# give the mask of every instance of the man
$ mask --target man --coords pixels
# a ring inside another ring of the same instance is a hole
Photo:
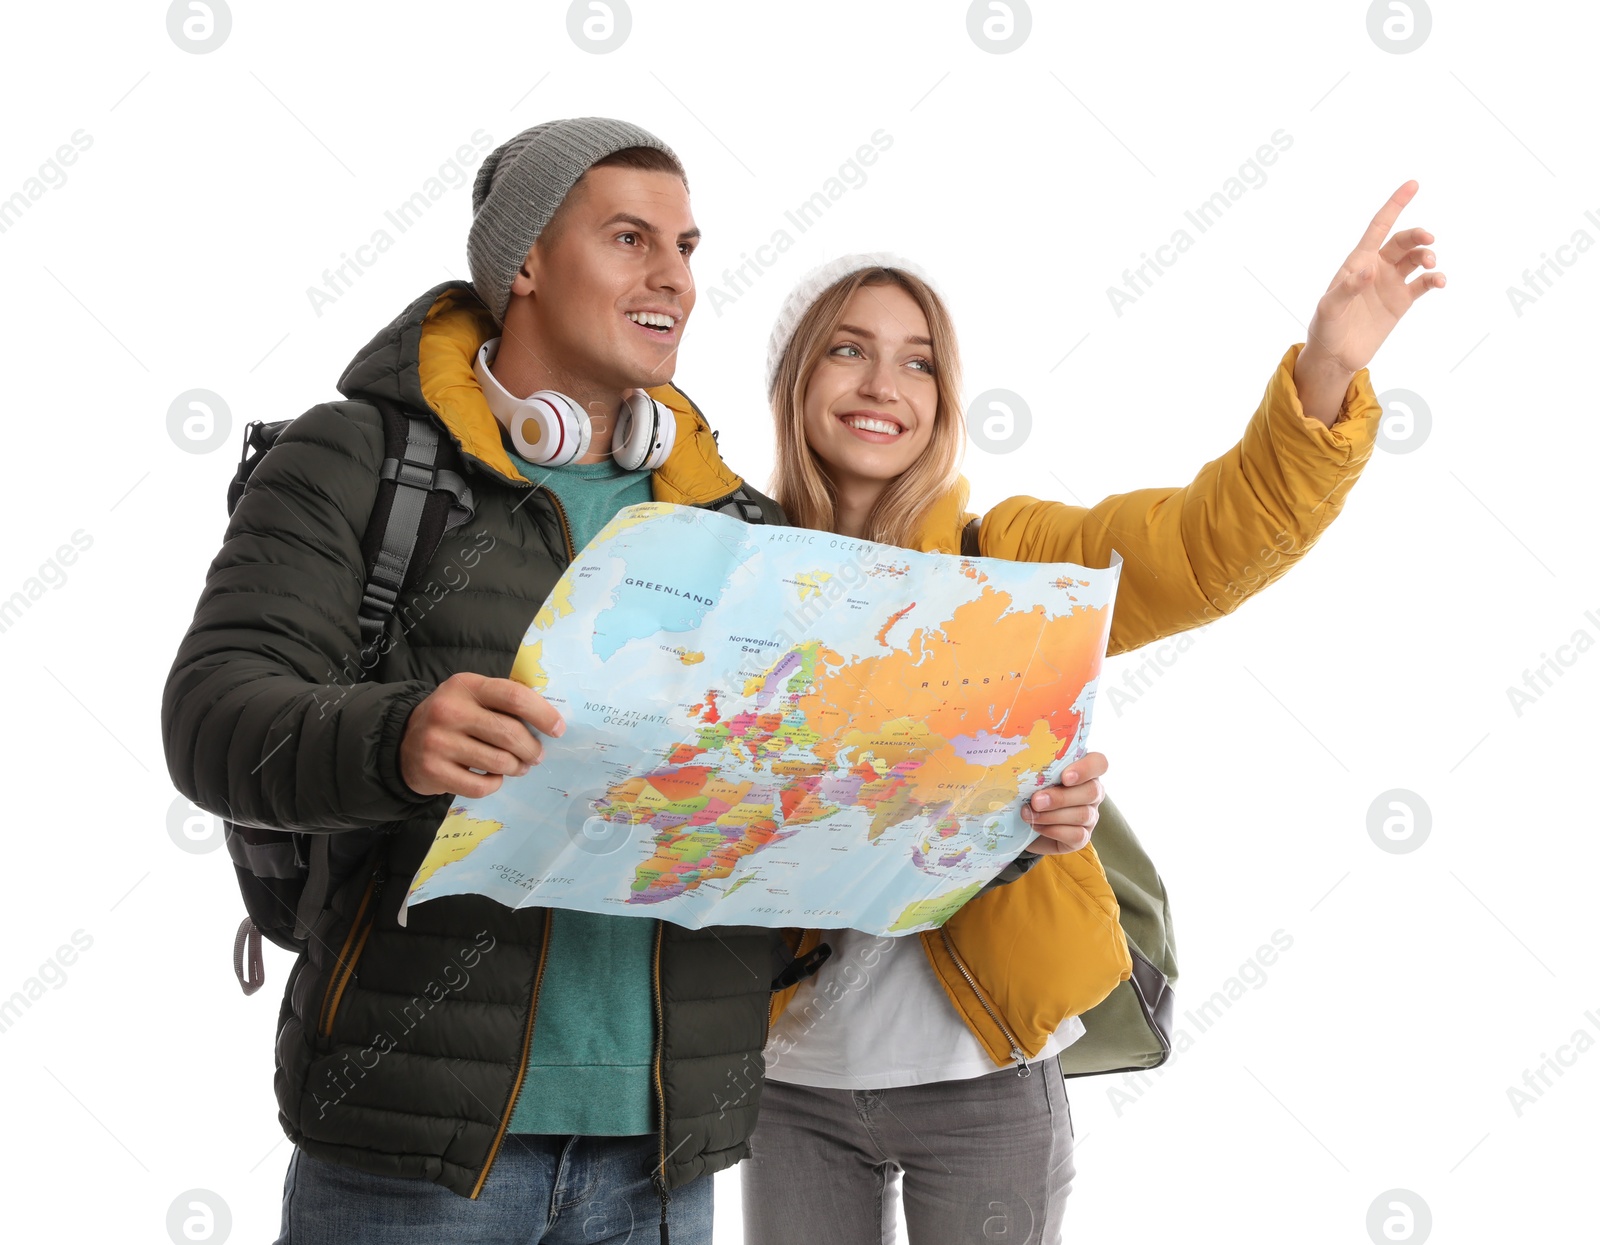
[[[163,704],[164,747],[176,787],[197,804],[237,823],[327,835],[330,856],[347,862],[287,986],[276,1043],[279,1120],[296,1146],[286,1178],[281,1242],[622,1241],[657,1218],[682,1241],[710,1241],[711,1173],[744,1158],[757,1110],[770,988],[787,961],[775,931],[735,928],[693,931],[653,920],[502,907],[476,895],[434,900],[396,924],[397,911],[454,793],[481,797],[540,762],[540,734],[560,735],[561,718],[540,695],[506,678],[527,624],[576,552],[622,506],[651,499],[724,510],[749,521],[782,522],[781,511],[723,464],[705,418],[669,381],[695,295],[689,260],[698,241],[681,164],[660,139],[626,122],[588,117],[536,125],[490,154],[475,180],[469,284],[451,281],[421,296],[361,351],[338,382],[347,401],[317,405],[286,431],[250,478],[169,677]],[[474,500],[472,520],[446,534],[422,577],[448,590],[402,593],[371,678],[354,683],[367,533],[386,449],[376,402],[429,418],[455,442]],[[567,395],[589,418],[589,451],[567,467],[540,467],[521,457],[493,411],[543,389]],[[639,387],[671,409],[676,439],[659,468],[628,470],[614,458],[612,440],[624,395]],[[1033,824],[1065,845],[1086,838],[1064,795],[1051,793],[1063,807]],[[488,377],[474,371],[481,347],[497,336]]]

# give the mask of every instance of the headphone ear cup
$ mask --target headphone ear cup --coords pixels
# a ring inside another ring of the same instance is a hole
[[[522,402],[509,424],[510,436],[517,453],[528,461],[537,465],[560,466],[572,462],[587,452],[592,436],[592,427],[587,415],[566,396],[554,391],[536,391]]]
[[[592,426],[586,412],[565,395],[549,390],[537,391],[524,400],[507,392],[491,371],[501,339],[493,337],[482,344],[474,360],[473,372],[481,387],[484,398],[496,419],[506,430],[517,454],[535,465],[561,466],[587,454],[592,438]]]
[[[642,390],[635,390],[627,395],[621,412],[613,448],[613,457],[626,470],[657,469],[666,463],[675,440],[676,417],[670,409],[657,402]]]

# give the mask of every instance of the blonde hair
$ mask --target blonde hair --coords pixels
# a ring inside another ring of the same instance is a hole
[[[894,267],[869,267],[846,276],[825,289],[802,315],[775,374],[771,402],[776,429],[777,453],[771,489],[792,525],[821,530],[834,530],[837,492],[824,464],[806,441],[803,416],[806,386],[843,318],[848,302],[861,287],[896,285],[916,301],[928,322],[937,398],[931,441],[919,459],[888,484],[869,515],[863,535],[866,540],[905,547],[914,547],[927,512],[956,482],[965,439],[961,416],[961,377],[957,337],[947,308],[934,290],[916,275]]]

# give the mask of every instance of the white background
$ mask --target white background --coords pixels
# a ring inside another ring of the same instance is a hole
[[[1400,225],[1427,225],[1451,284],[1418,304],[1372,364],[1375,388],[1412,390],[1431,410],[1431,434],[1408,454],[1377,452],[1338,522],[1290,576],[1200,637],[1119,713],[1102,700],[1093,743],[1112,757],[1112,790],[1157,859],[1173,895],[1181,955],[1180,1010],[1197,1007],[1280,929],[1294,944],[1186,1053],[1146,1084],[1105,1077],[1070,1086],[1080,1141],[1070,1238],[1365,1242],[1368,1206],[1392,1188],[1427,1203],[1438,1241],[1571,1238],[1590,1234],[1600,1003],[1592,947],[1596,655],[1588,651],[1519,714],[1506,691],[1581,630],[1600,640],[1590,487],[1597,444],[1591,351],[1600,256],[1587,250],[1520,315],[1506,292],[1579,230],[1600,241],[1591,80],[1596,14],[1584,5],[1435,4],[1427,41],[1400,55],[1369,38],[1365,2],[1034,6],[1031,35],[1008,55],[977,46],[962,3],[633,3],[631,36],[609,55],[586,52],[568,35],[565,4],[234,3],[231,34],[207,55],[174,44],[160,3],[11,6],[7,14],[0,197],[18,190],[80,129],[93,145],[0,236],[7,473],[0,599],[20,589],[80,529],[93,545],[1,635],[11,821],[5,836],[0,998],[23,986],[77,929],[93,943],[0,1039],[9,1238],[166,1242],[168,1205],[192,1188],[226,1202],[237,1241],[271,1240],[289,1148],[274,1118],[271,1043],[288,957],[272,950],[265,991],[242,998],[227,964],[240,906],[226,855],[176,847],[157,715],[162,683],[224,529],[224,494],[245,420],[287,418],[326,398],[352,353],[423,289],[464,271],[469,190],[454,189],[319,316],[306,293],[481,128],[495,143],[550,117],[610,113],[647,125],[684,157],[701,228],[700,297],[677,379],[710,415],[736,468],[763,484],[772,459],[759,375],[776,304],[809,264],[848,250],[887,247],[926,264],[946,292],[962,333],[969,394],[1004,387],[1026,397],[1035,421],[1025,449],[966,460],[978,504],[1019,492],[1086,502],[1129,487],[1180,483],[1235,440],[1274,367],[1375,209],[1407,177],[1423,185]],[[1105,292],[1280,129],[1294,140],[1268,174],[1119,317]],[[784,219],[881,128],[893,145],[817,226],[800,236]],[[1384,852],[1368,834],[1368,806],[1397,787],[1431,810],[1432,835],[1413,853]],[[168,405],[194,387],[223,396],[230,428],[213,453],[189,453],[168,435]],[[725,271],[786,225],[797,244],[719,314],[709,300]],[[718,1177],[719,1243],[739,1240],[737,1174]],[[1564,1049],[1562,1075],[1516,1109],[1507,1090]]]

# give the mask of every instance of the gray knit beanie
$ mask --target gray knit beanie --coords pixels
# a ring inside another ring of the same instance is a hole
[[[836,283],[865,269],[876,268],[896,269],[918,278],[939,294],[937,286],[923,269],[912,261],[888,252],[870,252],[845,255],[814,268],[799,281],[781,306],[769,339],[765,376],[768,395],[772,396],[783,359],[801,319],[822,294]]]
[[[549,121],[522,131],[491,152],[476,174],[472,201],[474,217],[468,238],[469,269],[473,286],[498,323],[502,322],[510,297],[510,288],[534,243],[579,178],[596,162],[629,147],[651,147],[678,158],[662,140],[636,125],[616,119],[591,117]]]

